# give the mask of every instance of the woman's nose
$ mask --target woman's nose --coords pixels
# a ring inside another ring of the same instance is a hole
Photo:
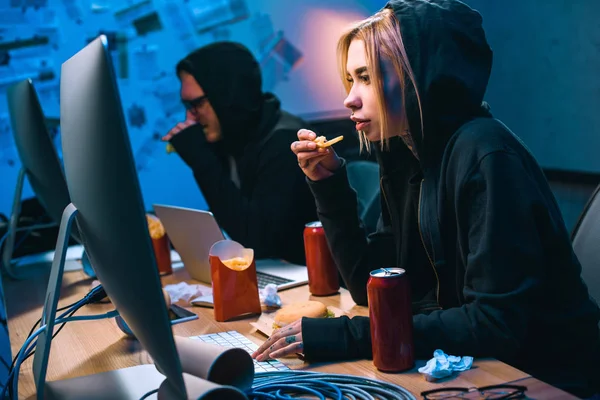
[[[344,106],[354,111],[355,109],[359,109],[360,108],[362,104],[360,99],[352,89],[348,94],[344,101]]]

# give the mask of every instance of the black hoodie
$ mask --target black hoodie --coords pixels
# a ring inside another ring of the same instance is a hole
[[[191,73],[204,91],[220,122],[223,139],[215,144],[206,142],[201,125],[194,125],[172,137],[171,142],[185,163],[192,169],[195,179],[218,223],[233,239],[254,250],[256,258],[280,258],[297,263],[304,263],[303,229],[305,223],[316,220],[315,204],[294,155],[290,149],[290,144],[297,139],[297,130],[308,127],[304,121],[280,109],[280,101],[272,94],[262,92],[260,66],[250,52],[242,45],[230,42],[217,42],[201,48],[190,54],[177,65],[177,73],[184,71]],[[232,180],[229,162],[230,156],[234,159],[239,178],[239,186]]]
[[[378,232],[367,238],[356,216],[356,199],[348,184],[345,168],[326,180],[309,183],[317,204],[318,213],[342,276],[356,303],[366,305],[366,286],[369,271],[382,266],[399,266],[407,271],[413,297],[415,354],[419,359],[429,359],[437,347],[453,355],[497,358],[576,395],[587,396],[598,389],[600,346],[598,327],[600,312],[581,279],[581,267],[574,253],[559,209],[541,169],[524,144],[501,122],[493,118],[482,102],[491,69],[492,53],[487,43],[478,13],[457,0],[400,0],[387,3],[400,22],[401,33],[422,103],[423,133],[413,88],[408,89],[406,105],[409,122],[419,160],[395,137],[391,142],[391,151],[376,151],[381,172],[382,215]],[[327,360],[372,357],[368,318],[342,318],[329,320],[302,319],[305,357],[310,360]]]

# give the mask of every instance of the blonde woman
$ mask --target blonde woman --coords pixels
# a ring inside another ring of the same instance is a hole
[[[492,65],[492,52],[486,40],[480,14],[457,0],[402,0],[389,2],[384,9],[356,25],[340,38],[338,50],[341,70],[348,95],[344,102],[366,146],[374,148],[381,169],[382,213],[378,232],[366,238],[357,216],[356,196],[348,184],[344,163],[331,148],[317,151],[313,142],[316,133],[302,129],[292,148],[312,190],[324,228],[338,266],[356,304],[366,304],[366,285],[370,271],[383,266],[399,266],[407,271],[412,291],[415,350],[417,358],[429,359],[436,348],[451,354],[479,357],[495,357],[576,395],[587,396],[597,391],[600,353],[598,326],[600,312],[580,277],[580,266],[574,254],[559,210],[539,165],[523,144],[505,125],[492,117],[483,101]],[[260,360],[301,352],[309,360],[336,360],[372,357],[368,318],[341,318],[324,320],[305,318],[277,332],[253,355]]]

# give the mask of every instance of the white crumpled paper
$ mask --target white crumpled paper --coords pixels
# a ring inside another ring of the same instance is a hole
[[[467,356],[460,357],[456,356],[448,355],[441,350],[438,349],[433,352],[434,357],[428,361],[426,365],[418,369],[420,373],[424,374],[426,379],[429,380],[441,379],[449,376],[456,372],[464,371],[470,369],[473,363],[473,357]]]
[[[186,304],[190,304],[198,306],[213,307],[212,288],[196,284],[189,284],[185,282],[179,282],[181,283],[164,286],[164,288],[169,294],[173,303],[183,300]],[[277,292],[277,288],[275,284],[269,284],[263,289],[259,289],[259,295],[261,303],[266,306],[272,308],[277,308],[281,307],[281,300]]]
[[[210,295],[212,296],[212,288],[197,284],[189,284],[185,282],[181,282],[176,284],[166,285],[163,289],[169,293],[172,303],[182,300],[189,304],[191,299],[198,297]]]
[[[281,308],[281,301],[280,297],[277,293],[277,286],[274,284],[267,284],[263,289],[259,289],[259,296],[261,304],[268,307],[277,308]]]

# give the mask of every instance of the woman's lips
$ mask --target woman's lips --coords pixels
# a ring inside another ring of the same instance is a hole
[[[361,131],[365,130],[365,128],[367,128],[370,122],[371,121],[367,119],[363,119],[353,116],[352,115],[350,119],[356,124],[356,130]]]
[[[361,131],[365,131],[368,126],[369,126],[370,122],[369,120],[366,120],[362,121],[356,122],[356,130]]]

